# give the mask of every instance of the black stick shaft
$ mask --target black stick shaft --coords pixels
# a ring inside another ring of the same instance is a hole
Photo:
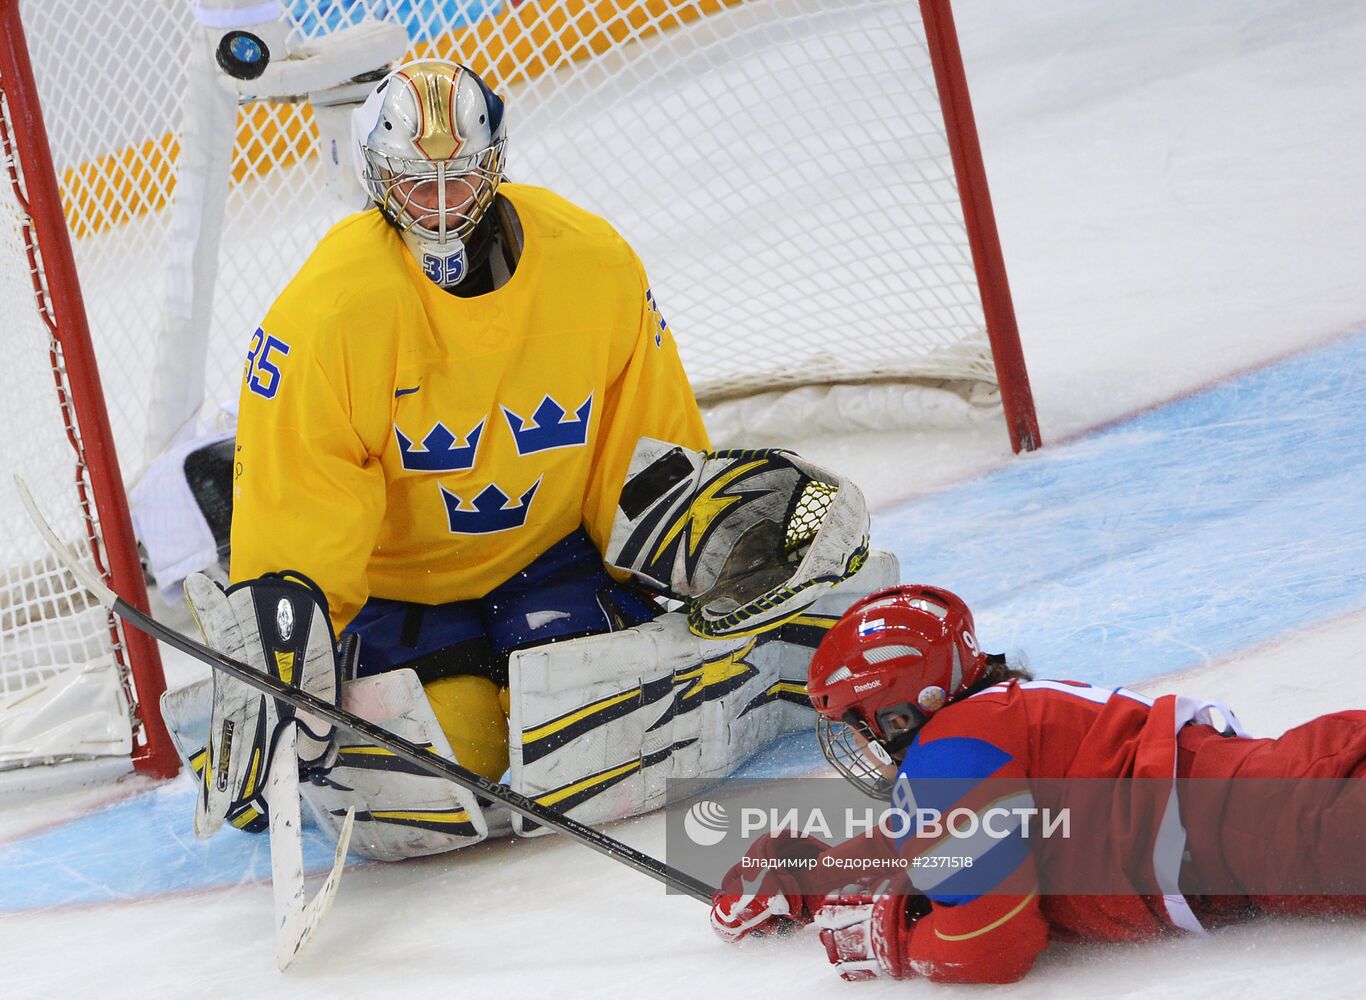
[[[709,904],[714,890],[701,881],[588,826],[418,746],[370,722],[257,671],[171,629],[119,598],[112,609],[125,621],[158,640],[205,663],[254,688],[365,739],[413,765],[475,793],[500,802],[522,816],[562,832],[582,844],[677,891]]]

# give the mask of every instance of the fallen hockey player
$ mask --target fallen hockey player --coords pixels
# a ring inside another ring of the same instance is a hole
[[[1314,719],[1274,739],[1249,739],[1225,706],[1173,694],[1151,699],[1121,688],[1111,691],[1076,682],[1039,680],[978,648],[971,612],[960,598],[937,587],[898,586],[860,600],[830,630],[811,663],[808,687],[825,756],[856,787],[910,817],[933,802],[940,816],[963,810],[956,837],[949,822],[868,835],[833,846],[802,836],[765,836],[727,876],[713,902],[712,926],[727,942],[814,921],[831,962],[846,980],[922,977],[941,982],[1006,983],[1023,978],[1050,941],[1138,941],[1174,933],[1193,933],[1260,914],[1365,914],[1366,711],[1342,711]],[[838,856],[904,860],[857,885],[838,885],[841,870],[821,860]],[[1044,802],[1069,806],[1068,835],[1050,838],[1024,821]],[[984,816],[991,810],[1010,815],[992,829]]]

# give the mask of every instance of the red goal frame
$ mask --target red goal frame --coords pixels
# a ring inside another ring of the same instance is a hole
[[[148,599],[71,244],[17,0],[0,0],[0,91],[8,108],[9,127],[0,120],[9,178],[28,217],[24,239],[39,312],[52,337],[53,374],[74,458],[74,484],[85,519],[87,541],[103,579],[126,601],[146,612]],[[926,36],[1009,437],[1014,452],[1037,450],[1042,444],[950,0],[918,0]],[[179,769],[179,759],[161,718],[160,697],[166,685],[156,642],[132,629],[125,630],[110,616],[111,645],[126,670],[135,711],[133,765],[139,772],[156,776],[173,776]]]

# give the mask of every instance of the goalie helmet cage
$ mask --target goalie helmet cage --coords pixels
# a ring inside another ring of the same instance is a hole
[[[854,399],[853,424],[1001,419],[1017,452],[1040,444],[949,0],[882,0],[281,0],[293,59],[367,15],[403,25],[414,57],[452,58],[477,70],[509,100],[509,179],[543,185],[611,221],[642,258],[709,422],[794,389],[801,421]],[[0,306],[15,326],[0,415],[26,432],[4,451],[65,534],[104,556],[116,590],[134,600],[143,588],[114,449],[137,474],[181,429],[237,395],[246,343],[273,299],[337,215],[336,167],[316,152],[324,117],[303,100],[225,100],[209,54],[235,15],[262,17],[278,6],[238,0],[137,0],[115,6],[79,0],[2,0],[6,100],[42,262],[29,265],[22,197],[0,192],[7,226],[0,249]],[[118,697],[136,707],[145,730],[156,730],[156,650],[141,650],[48,564],[14,501],[0,495],[0,768],[15,754],[10,708],[35,684],[93,663],[87,674],[120,677]],[[75,487],[54,456],[84,442]],[[19,68],[32,59],[39,89],[19,88]],[[147,743],[143,767],[173,767]],[[113,738],[76,738],[72,755]],[[870,415],[864,401],[890,399],[889,412]],[[192,331],[193,346],[166,334],[175,325]],[[216,146],[224,106],[231,134]],[[811,387],[851,386],[853,397]],[[79,304],[89,305],[89,338]]]

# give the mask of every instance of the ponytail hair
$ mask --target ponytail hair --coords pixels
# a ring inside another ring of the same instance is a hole
[[[1021,662],[1008,657],[1004,654],[985,654],[986,667],[981,679],[959,697],[967,697],[992,686],[1013,680],[1018,681],[1034,680],[1033,675]]]

